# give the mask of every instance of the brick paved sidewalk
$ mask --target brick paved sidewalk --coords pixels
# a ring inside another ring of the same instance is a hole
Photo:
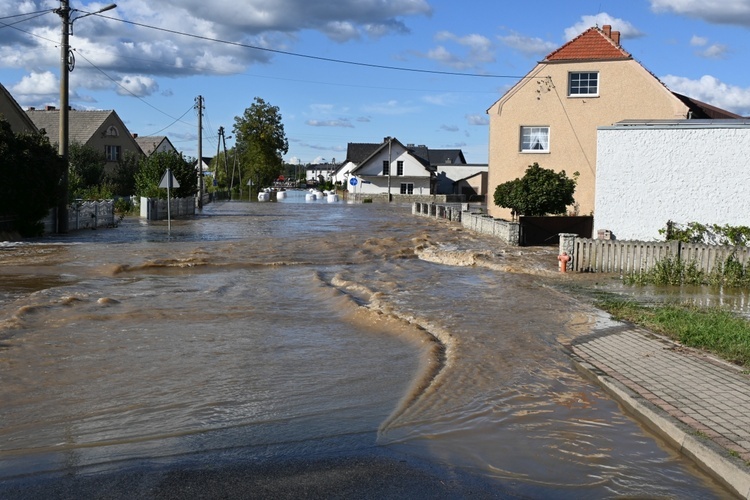
[[[750,498],[750,396],[750,375],[734,366],[706,355],[702,352],[684,347],[646,330],[623,324],[597,330],[593,333],[577,338],[567,346],[579,366],[653,429],[664,436],[705,469],[724,482],[743,498]]]

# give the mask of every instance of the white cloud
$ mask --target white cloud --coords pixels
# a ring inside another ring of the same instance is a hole
[[[494,52],[494,47],[490,39],[481,35],[475,34],[471,34],[464,36],[459,36],[446,31],[441,31],[435,35],[435,41],[453,43],[459,46],[457,52],[450,51],[443,45],[438,45],[422,56],[458,70],[476,69],[480,68],[483,64],[490,63],[495,61]]]
[[[27,95],[59,95],[59,81],[56,75],[49,71],[39,73],[32,73],[22,78],[20,82],[9,89],[11,93],[16,96]]]
[[[750,27],[750,0],[650,0],[652,10],[656,13],[669,12],[703,20],[710,23],[719,24],[730,24]]]
[[[552,42],[547,42],[539,38],[526,37],[514,32],[509,35],[497,37],[505,45],[521,53],[527,57],[545,56],[560,46]]]
[[[153,78],[142,75],[132,75],[128,76],[125,76],[120,80],[119,85],[116,90],[119,95],[131,95],[139,97],[148,96],[158,91],[159,87],[158,83]]]
[[[744,116],[750,115],[750,88],[744,88],[727,84],[710,75],[706,75],[697,80],[672,75],[668,75],[660,78],[671,90],[690,97]]]
[[[589,15],[582,16],[580,21],[574,25],[564,30],[566,41],[571,40],[590,28],[596,26],[601,27],[605,25],[611,25],[613,31],[619,31],[622,39],[629,38],[637,38],[643,36],[642,32],[636,28],[629,22],[622,19],[613,17],[606,13],[601,13],[593,16]]]
[[[720,44],[712,44],[712,45],[703,50],[696,52],[701,57],[712,59],[724,59],[729,51],[726,45]]]
[[[485,126],[489,125],[489,118],[487,115],[475,114],[470,114],[465,116],[469,125],[478,126]]]
[[[310,126],[321,127],[334,127],[351,128],[355,128],[348,119],[336,119],[334,120],[307,120],[305,123]]]
[[[439,130],[445,131],[448,132],[457,132],[459,131],[459,127],[455,125],[444,125],[446,124],[439,126]]]
[[[707,45],[708,41],[708,39],[704,37],[700,37],[695,35],[691,37],[690,44],[691,46],[695,46],[700,47]]]
[[[76,73],[93,69],[109,78],[109,88],[116,89],[115,83],[131,75],[168,76],[182,76],[242,73],[252,64],[270,62],[273,52],[236,46],[240,44],[266,49],[293,51],[296,35],[304,31],[316,31],[341,43],[361,37],[377,37],[408,32],[406,19],[431,15],[432,9],[427,0],[335,0],[312,2],[308,0],[216,0],[208,3],[203,0],[130,0],[99,16],[89,16],[74,21],[70,44],[77,57]],[[23,21],[23,32],[12,29],[0,30],[0,67],[22,69],[30,74],[58,66],[60,18],[50,10],[49,14]],[[0,16],[48,10],[53,0],[22,0],[0,4]],[[71,79],[71,91],[101,88],[102,77]],[[72,16],[96,10],[107,2],[89,2]],[[153,85],[132,81],[127,84],[138,86],[138,93],[153,92]],[[226,40],[231,44],[210,42],[206,39]],[[133,24],[120,23],[115,19],[122,19]],[[182,36],[180,32],[198,36]]]

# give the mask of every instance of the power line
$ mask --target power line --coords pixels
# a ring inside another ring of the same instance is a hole
[[[525,77],[521,76],[469,73],[432,70],[383,65],[318,56],[262,47],[236,42],[229,41],[158,27],[108,16],[100,15],[100,17],[136,26],[192,38],[234,46],[284,55],[320,61],[379,69],[427,74],[484,78],[504,78],[521,79]]]
[[[149,103],[139,96],[135,94],[128,89],[119,82],[113,78],[100,68],[93,63],[82,54],[76,50],[76,54],[79,55],[95,69],[122,89],[129,94],[142,102],[153,109],[176,121],[180,121],[180,118],[176,119],[172,116]],[[182,122],[184,124],[191,125],[185,122]]]

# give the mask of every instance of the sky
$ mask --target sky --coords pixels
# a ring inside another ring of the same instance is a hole
[[[461,149],[468,163],[487,163],[489,131],[487,109],[545,56],[590,27],[608,25],[621,33],[621,46],[672,90],[745,116],[750,116],[750,0],[537,0],[532,4],[494,0],[252,0],[119,0],[115,9],[89,16],[110,3],[70,0],[75,67],[70,74],[70,104],[74,110],[115,110],[131,132],[141,136],[166,135],[179,151],[192,158],[198,156],[198,96],[203,97],[202,154],[211,158],[221,146],[217,130],[224,128],[227,148],[232,148],[234,122],[258,97],[279,109],[290,149],[283,159],[292,163],[342,162],[346,157],[347,143],[380,143],[385,136],[435,149]],[[55,11],[61,2],[52,0],[19,0],[0,3],[0,80],[23,108],[59,105],[61,18]]]

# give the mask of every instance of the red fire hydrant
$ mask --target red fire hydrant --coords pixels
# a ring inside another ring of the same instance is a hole
[[[566,273],[567,271],[567,265],[571,258],[567,253],[568,252],[562,252],[558,257],[560,272],[562,273]]]

